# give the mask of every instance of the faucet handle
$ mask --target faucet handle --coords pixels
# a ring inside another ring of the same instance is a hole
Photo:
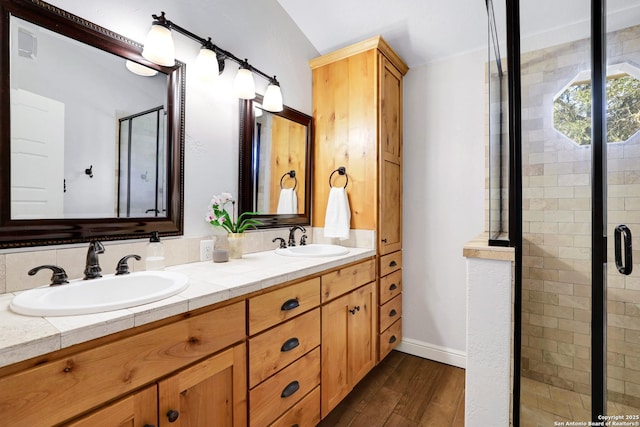
[[[130,274],[129,270],[128,261],[130,258],[134,258],[135,260],[140,261],[141,257],[140,256],[135,254],[130,254],[132,255],[127,255],[120,259],[118,262],[115,275],[121,275]]]
[[[306,245],[306,240],[308,236],[305,234],[304,233],[301,237],[300,242],[300,246],[302,246]]]
[[[273,242],[280,241],[279,246],[279,248],[284,249],[288,248],[287,247],[286,243],[284,238],[278,237],[275,238],[271,241]]]
[[[68,277],[64,269],[61,267],[53,265],[42,265],[32,269],[28,271],[28,275],[33,276],[39,271],[43,269],[48,269],[52,270],[52,274],[50,286],[54,286],[68,283]]]
[[[94,249],[96,254],[103,254],[105,251],[104,245],[99,241],[98,240],[94,240],[90,242],[90,247],[94,247],[92,248]]]

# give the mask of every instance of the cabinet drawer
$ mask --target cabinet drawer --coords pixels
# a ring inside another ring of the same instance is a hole
[[[322,302],[325,302],[344,294],[365,284],[375,280],[375,260],[370,260],[358,264],[340,269],[322,276]]]
[[[402,335],[402,319],[400,318],[394,323],[386,330],[380,334],[379,345],[379,360],[381,360],[401,341]]]
[[[290,318],[296,316],[320,305],[320,278],[314,278],[261,295],[249,299],[249,334],[253,335]]]
[[[402,251],[398,251],[384,256],[380,257],[380,277],[385,276],[394,271],[401,269],[402,265]]]
[[[383,304],[396,296],[402,292],[402,270],[398,270],[388,275],[384,276],[380,278],[379,288],[379,292],[380,304]]]
[[[271,425],[270,427],[315,426],[320,422],[320,387],[316,387],[313,391],[306,396],[299,402]]]
[[[380,307],[379,310],[379,331],[384,331],[402,316],[402,297],[403,296],[399,295],[394,298]]]
[[[316,308],[308,313],[286,322],[249,340],[249,387],[252,388],[265,379],[274,374],[320,344],[320,308]]]
[[[8,409],[4,412],[3,425],[36,427],[56,425],[61,422],[133,390],[244,339],[246,335],[246,318],[245,305],[243,301],[119,340],[57,359],[0,379],[0,402]]]
[[[293,406],[320,383],[320,349],[317,348],[250,391],[249,396],[249,403],[250,425],[258,427],[266,426]]]

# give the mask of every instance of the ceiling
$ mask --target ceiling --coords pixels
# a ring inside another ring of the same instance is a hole
[[[318,51],[323,54],[379,34],[383,36],[405,61],[410,68],[458,53],[484,48],[487,44],[485,0],[295,0],[277,0]]]
[[[487,48],[487,16],[485,0],[277,0],[318,51],[323,54],[379,34],[383,36],[411,68],[448,57]],[[582,0],[522,0],[520,5],[522,33],[538,39],[523,48],[533,49],[588,36],[589,26],[589,2]],[[620,28],[640,23],[640,0],[608,0],[607,5],[608,29]],[[504,1],[495,1],[494,5],[499,31],[504,34]],[[546,40],[541,40],[541,34],[547,34]]]

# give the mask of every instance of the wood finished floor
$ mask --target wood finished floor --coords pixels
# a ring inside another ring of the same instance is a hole
[[[464,427],[464,388],[465,370],[392,350],[391,354],[369,373],[354,389],[318,426],[323,427],[421,427],[425,426],[444,427]]]

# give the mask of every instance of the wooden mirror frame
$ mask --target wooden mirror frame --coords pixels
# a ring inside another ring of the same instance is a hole
[[[255,172],[252,166],[254,162],[253,153],[253,144],[255,124],[254,101],[262,104],[262,96],[256,95],[255,100],[240,100],[240,115],[239,119],[240,129],[239,135],[240,139],[239,160],[238,210],[239,214],[252,211],[255,176]],[[300,214],[263,214],[255,215],[252,217],[258,219],[264,223],[256,228],[269,228],[286,227],[296,225],[311,225],[311,199],[312,191],[311,186],[313,143],[312,117],[286,106],[285,105],[282,112],[267,112],[306,126],[306,151],[305,168],[306,166],[304,213]]]
[[[108,240],[140,238],[148,236],[153,230],[164,236],[182,235],[184,217],[183,204],[185,66],[177,62],[175,67],[163,67],[147,61],[141,56],[142,46],[138,43],[40,0],[0,0],[0,160],[0,248],[5,248],[85,242],[93,239]],[[116,218],[12,220],[11,215],[11,186],[10,147],[11,143],[10,98],[10,48],[9,44],[10,14],[17,17],[99,49],[157,70],[168,76],[167,115],[167,216],[162,218]]]

